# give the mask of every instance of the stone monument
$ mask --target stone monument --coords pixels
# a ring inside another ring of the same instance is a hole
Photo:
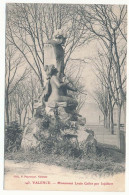
[[[54,35],[54,39],[47,42],[54,48],[56,66],[55,64],[49,64],[45,65],[44,69],[46,73],[47,77],[47,82],[44,88],[42,99],[43,105],[37,108],[36,111],[35,117],[29,125],[25,128],[21,145],[24,150],[28,150],[40,148],[42,152],[42,150],[46,147],[45,143],[47,144],[49,143],[51,147],[51,150],[54,150],[55,144],[58,151],[59,151],[60,146],[57,146],[66,142],[68,145],[71,144],[71,147],[75,147],[78,150],[86,151],[83,153],[88,153],[89,151],[95,153],[96,151],[96,147],[97,143],[94,137],[93,132],[86,129],[86,119],[77,113],[76,109],[78,105],[78,103],[76,99],[68,94],[68,90],[74,91],[76,94],[77,90],[75,87],[71,87],[69,81],[63,83],[65,65],[64,62],[64,50],[62,46],[65,44],[66,38],[66,34],[65,36],[60,28]]]

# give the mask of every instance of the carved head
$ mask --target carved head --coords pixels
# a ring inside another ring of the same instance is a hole
[[[48,79],[49,78],[51,77],[51,72],[54,67],[55,67],[52,63],[51,65],[45,65],[44,68],[45,71]]]
[[[66,32],[62,29],[57,29],[54,34],[55,35],[53,35],[55,40],[59,42],[60,44],[64,45],[66,41],[67,36]]]
[[[57,75],[58,71],[57,68],[53,67],[51,70],[51,76],[56,75]]]
[[[57,68],[53,65],[45,65],[44,69],[46,73],[48,78],[49,78],[53,75],[56,75],[58,72]]]

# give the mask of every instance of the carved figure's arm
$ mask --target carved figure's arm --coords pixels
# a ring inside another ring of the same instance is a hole
[[[68,84],[66,83],[61,83],[57,77],[55,76],[54,75],[53,80],[57,86],[59,88],[63,86],[66,86]]]
[[[67,84],[67,89],[72,91],[77,92],[77,89],[75,88],[73,88],[68,85]]]

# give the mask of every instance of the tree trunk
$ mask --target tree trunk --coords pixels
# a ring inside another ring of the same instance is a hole
[[[27,113],[27,108],[26,106],[25,113],[23,122],[23,126],[24,128],[25,124]]]
[[[17,116],[16,107],[15,110],[15,122],[17,120]]]
[[[109,126],[111,134],[114,134],[114,127],[113,114],[113,108],[111,96],[109,93],[109,106],[110,120],[110,125]]]
[[[8,92],[6,92],[5,102],[5,106],[6,118],[7,125],[9,125],[9,121],[10,123],[9,118],[9,105]]]
[[[104,114],[104,127],[107,128],[108,128],[108,118],[106,114]]]
[[[12,102],[10,102],[10,115],[9,119],[10,117],[10,122],[14,121],[13,120],[13,113]]]
[[[8,126],[9,124],[9,113],[7,101],[5,106],[6,114],[6,120]]]
[[[123,104],[123,108],[124,118],[124,129],[126,132],[126,100]]]
[[[34,115],[34,101],[32,99],[32,118]]]
[[[117,145],[120,150],[120,128],[121,114],[121,106],[122,105],[118,104],[117,109]]]
[[[114,134],[114,126],[113,113],[113,109],[111,109],[110,118],[110,128],[111,134]]]
[[[32,118],[34,115],[34,93],[32,88],[32,100],[31,104],[32,108]]]
[[[17,114],[19,115],[19,123],[21,126],[21,113]]]
[[[108,119],[108,123],[109,131],[111,131],[110,124],[111,126],[111,114],[109,109]]]

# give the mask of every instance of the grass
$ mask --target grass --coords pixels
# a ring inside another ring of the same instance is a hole
[[[5,153],[5,159],[12,160],[16,163],[27,161],[30,162],[44,163],[50,165],[55,165],[79,171],[86,171],[101,175],[112,175],[118,173],[124,172],[125,170],[125,155],[121,153],[118,149],[112,147],[110,148],[103,144],[98,144],[97,149],[97,153],[95,156],[94,154],[77,157],[73,157],[66,155],[47,154],[37,153],[33,152],[23,153],[23,151],[19,151],[14,153]]]

